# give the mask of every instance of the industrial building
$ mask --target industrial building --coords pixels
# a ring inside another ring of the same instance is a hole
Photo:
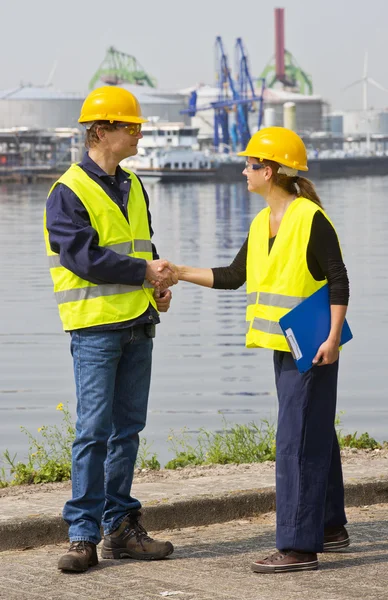
[[[188,99],[177,91],[165,90],[142,85],[128,84],[125,83],[120,85],[134,94],[138,99],[145,117],[157,117],[160,121],[171,122],[183,122],[190,126],[191,121],[189,116],[181,113],[187,106]]]
[[[49,87],[21,86],[12,90],[0,91],[0,129],[18,128],[23,127],[34,129],[51,129],[67,127],[76,127],[83,99],[80,94],[64,93]]]
[[[4,129],[25,127],[30,129],[39,130],[74,127],[79,127],[78,122],[81,107],[86,94],[75,94],[58,91],[50,87],[22,86],[12,90],[0,91],[0,129]],[[135,94],[140,102],[143,113],[146,117],[157,117],[164,121],[183,121],[189,125],[190,118],[179,113],[187,106],[187,100],[178,93],[158,90],[152,87],[123,84],[122,86]]]
[[[377,134],[388,135],[388,110],[368,110],[368,119],[364,110],[350,110],[348,111],[339,111],[328,114],[327,121],[328,125],[327,130],[335,134],[354,135],[365,135],[368,130],[372,134]]]
[[[155,79],[139,63],[135,57],[110,47],[104,59],[90,80],[88,91],[76,93],[60,92],[49,85],[41,86],[23,85],[11,90],[0,91],[0,171],[21,166],[36,167],[46,162],[48,166],[65,159],[72,160],[82,151],[83,132],[78,120],[82,104],[89,91],[103,85],[120,86],[133,93],[138,99],[145,117],[150,119],[152,126],[144,131],[149,146],[155,139],[151,131],[157,122],[156,131],[164,131],[163,124],[176,124],[178,130],[185,126],[198,133],[199,148],[213,149],[219,153],[235,152],[246,146],[252,133],[264,126],[285,126],[298,132],[304,138],[310,157],[324,158],[334,153],[338,156],[386,153],[388,142],[388,111],[369,111],[365,101],[368,82],[366,71],[362,80],[364,104],[363,110],[330,113],[328,105],[320,95],[314,94],[312,77],[303,70],[285,44],[284,9],[275,8],[275,51],[259,77],[254,77],[250,70],[248,56],[241,38],[235,38],[233,70],[221,38],[217,35],[215,46],[215,85],[198,85],[176,91],[159,89]],[[165,137],[169,145],[173,139]]]
[[[264,92],[263,104],[264,108],[263,126],[284,126],[284,104],[292,102],[295,106],[295,126],[297,131],[301,133],[309,133],[323,130],[328,106],[319,95],[305,95],[274,88],[267,88]],[[211,144],[214,131],[214,110],[210,109],[196,112],[191,121],[192,126],[199,129],[199,139],[202,145]],[[182,97],[186,98],[195,90],[197,94],[197,110],[203,106],[208,106],[212,103],[216,102],[219,96],[219,88],[207,85],[188,88],[181,90]],[[249,113],[249,125],[252,132],[256,131],[258,127],[258,106],[256,112]],[[231,111],[231,123],[233,123],[233,111]]]
[[[287,102],[295,104],[295,110],[296,130],[301,133],[308,133],[316,131],[321,131],[324,127],[324,117],[327,111],[328,107],[327,103],[318,95],[304,95],[279,89],[271,89],[267,88],[264,93],[264,126],[283,126],[284,122],[284,106]]]
[[[80,159],[83,151],[83,128],[78,122],[82,104],[87,93],[83,94],[62,93],[49,86],[22,86],[12,90],[0,91],[0,177],[12,177],[17,173],[28,180],[35,177],[55,172]],[[133,92],[137,97],[141,105],[143,114],[154,121],[183,122],[190,125],[190,116],[180,114],[187,104],[187,99],[180,94],[163,91],[148,86],[132,84],[126,84],[122,86]]]

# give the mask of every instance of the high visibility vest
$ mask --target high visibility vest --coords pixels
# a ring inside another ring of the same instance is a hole
[[[270,207],[265,208],[256,216],[251,225],[249,234],[247,260],[247,274],[246,347],[260,347],[284,351],[290,351],[285,337],[279,325],[279,319],[305,299],[326,284],[328,280],[316,281],[310,273],[307,262],[307,251],[313,218],[318,210],[328,218],[322,209],[310,200],[300,197],[292,202],[284,215],[272,247],[269,253]]]
[[[146,311],[150,303],[156,309],[152,286],[146,282],[140,286],[106,283],[97,285],[81,278],[60,264],[60,256],[51,250],[46,222],[46,210],[44,216],[44,236],[54,290],[64,330],[72,330],[106,324],[122,322],[136,318]],[[87,210],[92,226],[98,233],[99,245],[119,254],[147,260],[153,260],[152,246],[145,199],[140,181],[131,172],[127,170],[131,183],[128,205],[128,222],[117,205],[95,181],[88,176],[84,170],[74,163],[54,184],[49,193],[49,197],[56,185],[63,183],[74,192]]]

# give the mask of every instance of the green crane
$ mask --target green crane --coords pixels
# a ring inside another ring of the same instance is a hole
[[[284,74],[286,79],[281,82],[302,94],[311,95],[313,94],[313,85],[311,76],[304,72],[301,67],[297,64],[291,52],[284,50]],[[266,82],[266,87],[271,88],[280,80],[277,74],[275,57],[266,66],[261,76]]]
[[[135,57],[125,53],[117,51],[114,47],[109,47],[103,62],[89,83],[89,90],[95,89],[97,81],[101,81],[108,85],[119,85],[123,83],[142,85],[147,85],[154,88],[156,87],[156,80],[147,74],[138,62]]]

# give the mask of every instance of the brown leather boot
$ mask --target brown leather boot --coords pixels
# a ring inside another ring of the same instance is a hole
[[[158,541],[149,537],[145,529],[139,522],[140,512],[136,512],[128,515],[123,521],[117,530],[105,536],[101,554],[102,558],[107,559],[113,559],[130,558],[140,560],[156,560],[165,558],[171,554],[174,550],[173,546],[170,542]]]
[[[324,539],[323,552],[331,552],[343,549],[350,545],[350,539],[347,530],[342,524],[341,526],[325,528],[324,535]]]
[[[98,560],[96,548],[96,545],[90,542],[84,541],[71,542],[68,552],[59,559],[58,568],[64,571],[71,571],[80,572],[87,571],[89,567],[94,566],[98,564]]]
[[[301,571],[318,569],[317,553],[304,553],[291,550],[279,551],[261,561],[254,562],[252,565],[252,571],[259,573],[277,573]]]

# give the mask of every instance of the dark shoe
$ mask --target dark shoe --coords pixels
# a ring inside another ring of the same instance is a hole
[[[141,513],[137,512],[127,516],[117,530],[105,536],[101,554],[102,558],[107,559],[113,559],[130,558],[140,560],[156,560],[165,558],[171,554],[174,550],[173,545],[169,542],[157,541],[149,537],[145,529],[138,521]]]
[[[279,551],[261,561],[254,562],[252,565],[252,571],[259,573],[274,573],[291,572],[309,570],[314,570],[318,569],[318,565],[317,554],[313,553],[303,553],[291,550],[287,551]]]
[[[98,564],[98,560],[96,548],[96,545],[90,542],[84,541],[80,541],[76,542],[72,542],[67,553],[60,558],[58,564],[58,569],[65,571],[71,571],[80,572],[87,571],[89,567],[94,566]]]
[[[330,552],[340,550],[349,546],[350,545],[350,541],[348,533],[344,526],[337,527],[326,528],[324,532],[324,539],[323,552]]]

